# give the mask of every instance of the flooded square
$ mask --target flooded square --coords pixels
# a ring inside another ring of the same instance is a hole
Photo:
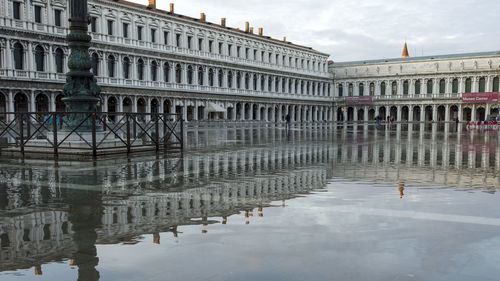
[[[318,280],[498,280],[500,258],[500,211],[498,194],[500,162],[499,134],[496,130],[470,130],[450,124],[413,124],[376,127],[372,125],[336,125],[295,126],[290,131],[277,127],[240,127],[221,129],[190,129],[185,132],[187,142],[184,154],[137,155],[95,162],[81,162],[1,159],[0,164],[0,280]]]

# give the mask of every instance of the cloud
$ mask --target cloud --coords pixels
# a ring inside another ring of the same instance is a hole
[[[246,20],[256,28],[263,27],[265,34],[280,39],[285,35],[288,41],[312,47],[317,50],[331,55],[330,59],[336,61],[359,60],[398,57],[402,50],[403,44],[406,38],[411,56],[420,55],[434,55],[466,52],[489,51],[500,49],[500,31],[497,27],[500,23],[495,11],[500,10],[500,1],[480,0],[417,0],[413,1],[399,0],[365,0],[351,1],[329,0],[256,0],[252,1],[232,0],[215,0],[211,1],[191,0],[175,2],[177,13],[199,18],[200,12],[206,12],[208,21],[218,23],[222,17],[227,17],[227,25],[243,28]],[[158,1],[158,8],[168,9],[168,1]],[[147,0],[132,0],[146,5]]]

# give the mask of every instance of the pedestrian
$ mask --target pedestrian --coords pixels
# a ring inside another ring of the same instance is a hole
[[[379,129],[381,124],[381,118],[378,114],[375,119],[376,121],[377,129]]]

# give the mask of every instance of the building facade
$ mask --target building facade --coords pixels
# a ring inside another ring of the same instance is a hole
[[[481,121],[486,119],[490,116],[498,116],[498,100],[489,102],[463,101],[464,93],[491,93],[499,91],[500,64],[500,52],[491,52],[409,58],[407,52],[403,51],[403,57],[396,59],[362,61],[338,63],[330,63],[329,69],[333,76],[334,84],[334,108],[335,112],[334,121],[372,121],[378,116],[385,120],[392,116],[395,121],[406,122],[453,121],[457,118],[461,121]]]
[[[325,121],[334,120],[331,104],[333,93],[332,81],[328,70],[328,55],[287,41],[274,39],[264,35],[262,29],[255,33],[248,23],[243,30],[227,27],[223,18],[220,24],[207,23],[204,13],[197,19],[175,14],[173,4],[169,11],[157,10],[154,5],[145,6],[125,1],[91,0],[89,4],[90,23],[89,30],[93,39],[91,50],[92,70],[102,89],[100,108],[103,112],[151,112],[180,113],[187,121],[213,119],[281,121],[289,113],[293,121]],[[64,105],[61,101],[69,51],[65,38],[68,33],[68,0],[0,0],[0,112],[33,111],[64,111]]]

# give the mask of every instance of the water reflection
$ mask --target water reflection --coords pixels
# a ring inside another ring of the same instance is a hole
[[[78,280],[99,280],[97,245],[130,244],[141,243],[143,234],[152,234],[152,243],[161,244],[160,233],[171,233],[175,238],[183,234],[178,231],[179,226],[202,225],[201,235],[211,235],[206,226],[217,223],[225,224],[238,214],[244,215],[240,223],[251,226],[251,218],[256,215],[264,220],[265,207],[277,206],[286,207],[286,201],[323,189],[329,181],[339,178],[358,181],[395,183],[401,200],[407,184],[438,185],[449,188],[476,189],[494,193],[499,183],[500,155],[497,132],[491,131],[469,131],[445,125],[425,125],[421,124],[378,129],[370,126],[319,126],[295,129],[288,132],[273,128],[236,128],[224,130],[201,129],[188,132],[189,152],[182,156],[145,156],[99,162],[92,166],[85,163],[3,160],[0,165],[0,271],[33,268],[35,274],[43,274],[43,263],[70,260],[70,264],[78,268]]]

